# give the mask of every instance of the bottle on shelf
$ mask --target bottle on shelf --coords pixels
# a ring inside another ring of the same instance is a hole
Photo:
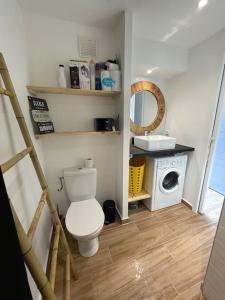
[[[91,90],[95,90],[95,62],[96,61],[92,60],[89,62],[90,70],[90,84]]]
[[[58,82],[59,87],[64,88],[66,88],[67,87],[66,80],[65,72],[65,68],[63,64],[60,64],[59,67]]]
[[[74,60],[70,60],[69,63],[70,80],[70,87],[76,89],[80,89],[80,85],[79,72],[79,68],[80,64],[79,61]]]

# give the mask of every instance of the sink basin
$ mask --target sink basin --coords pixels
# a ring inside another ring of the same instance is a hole
[[[171,137],[167,136],[159,135],[150,135],[148,136],[135,136],[134,139],[134,145],[144,150],[151,151],[163,150],[170,149],[174,149],[175,147],[176,142],[176,138]]]

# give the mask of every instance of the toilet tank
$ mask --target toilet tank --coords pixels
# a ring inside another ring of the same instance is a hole
[[[74,167],[70,168],[64,169],[64,177],[66,192],[68,197],[71,202],[86,200],[91,198],[95,198],[96,194],[97,174],[97,169],[95,168],[77,168]]]

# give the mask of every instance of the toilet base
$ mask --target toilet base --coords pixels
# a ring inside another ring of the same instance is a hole
[[[96,237],[94,238],[89,240],[81,241],[83,240],[78,240],[78,248],[81,255],[85,257],[90,257],[96,254],[99,248],[99,242],[98,237]]]

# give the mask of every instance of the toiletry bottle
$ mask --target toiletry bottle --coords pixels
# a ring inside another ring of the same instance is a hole
[[[101,71],[105,70],[106,68],[105,63],[103,62],[98,62],[97,64],[96,62],[95,69],[95,89],[98,90],[102,90],[101,79]]]
[[[95,62],[96,61],[92,60],[89,62],[90,72],[90,82],[91,90],[95,90]]]
[[[66,82],[65,69],[63,64],[60,64],[59,67],[58,82],[59,87],[64,88],[68,87],[66,86]]]
[[[112,80],[110,76],[110,72],[107,70],[103,70],[105,71],[101,71],[101,80],[102,90],[109,91],[113,90],[112,89]]]
[[[71,88],[78,89],[80,89],[80,85],[79,72],[79,67],[80,65],[79,61],[74,60],[70,60],[69,62],[69,66],[70,78]]]
[[[110,71],[110,76],[112,79],[112,91],[120,91],[121,89],[121,71],[119,70],[114,70],[114,69]]]

